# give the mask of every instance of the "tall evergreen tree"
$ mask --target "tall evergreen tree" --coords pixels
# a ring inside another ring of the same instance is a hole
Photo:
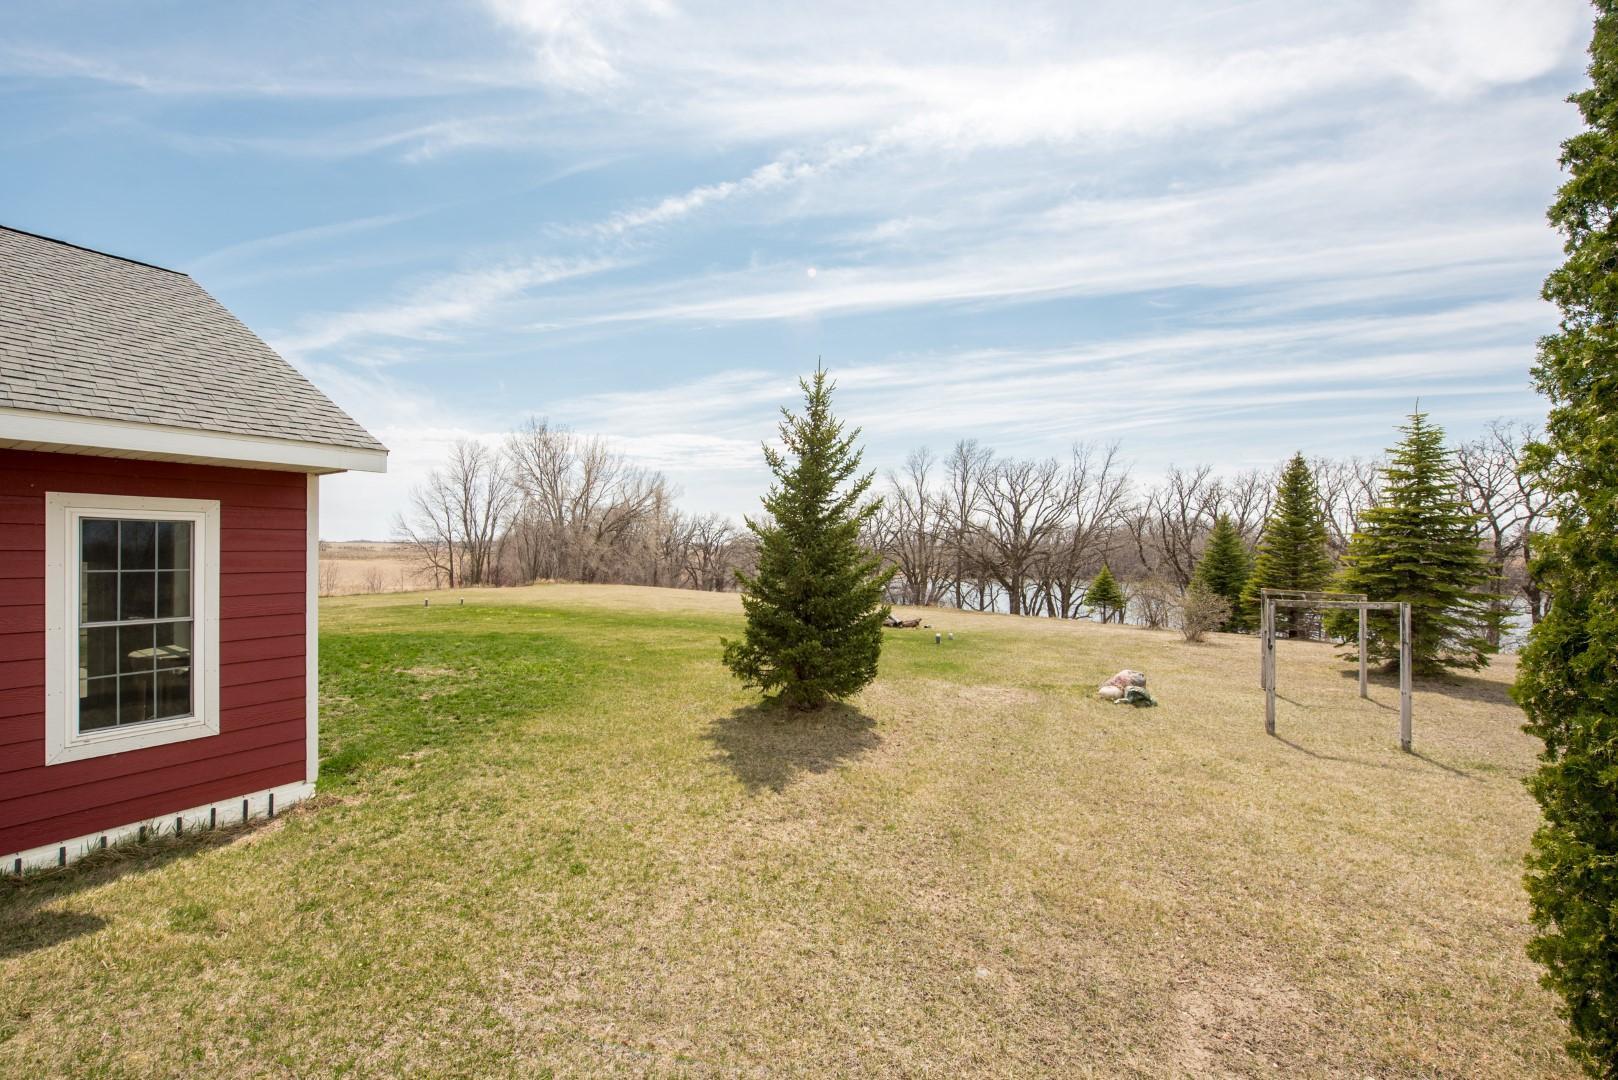
[[[1199,587],[1226,600],[1230,606],[1230,615],[1219,628],[1226,631],[1245,629],[1246,624],[1241,599],[1251,568],[1251,560],[1238,532],[1228,516],[1221,514],[1217,520],[1193,576],[1192,587]]]
[[[1529,953],[1546,968],[1544,983],[1562,996],[1570,1031],[1569,1050],[1593,1076],[1618,1077],[1618,269],[1618,1],[1601,0],[1591,45],[1590,89],[1573,95],[1588,128],[1564,143],[1561,164],[1570,174],[1549,211],[1550,220],[1565,235],[1566,262],[1546,280],[1543,296],[1561,309],[1560,331],[1541,340],[1534,377],[1551,404],[1544,440],[1529,460],[1540,481],[1555,499],[1556,532],[1542,540],[1533,573],[1552,598],[1549,611],[1533,630],[1522,654],[1516,697],[1528,715],[1526,730],[1544,741],[1541,765],[1528,784],[1545,817],[1533,839],[1526,882],[1537,932]]]
[[[746,521],[759,543],[757,574],[738,574],[747,626],[740,641],[723,641],[723,661],[737,677],[790,707],[808,710],[854,694],[875,678],[882,641],[882,624],[890,609],[882,600],[893,571],[859,543],[861,529],[879,509],[880,501],[863,502],[874,474],[857,475],[862,455],[856,447],[859,429],[846,433],[831,412],[832,385],[820,369],[811,382],[799,380],[806,399],[802,416],[783,408],[780,432],[786,456],[765,445],[764,457],[776,480],[762,501],[768,518]]]
[[[1413,668],[1416,674],[1437,674],[1447,668],[1478,669],[1495,650],[1488,629],[1498,621],[1489,590],[1493,576],[1480,543],[1478,521],[1462,503],[1451,454],[1444,446],[1444,430],[1428,422],[1425,413],[1415,412],[1401,429],[1406,437],[1388,453],[1379,504],[1367,510],[1347,549],[1340,588],[1366,594],[1370,599],[1411,603]],[[1394,662],[1399,657],[1397,613],[1373,611],[1368,618],[1368,653],[1376,659]],[[1334,618],[1332,628],[1347,637],[1352,612]]]
[[[1122,614],[1127,603],[1127,598],[1120,584],[1107,566],[1104,564],[1091,583],[1084,596],[1085,605],[1102,611],[1102,622],[1109,622],[1115,616],[1122,622]]]
[[[1281,475],[1253,568],[1245,583],[1242,595],[1243,617],[1251,624],[1258,623],[1259,589],[1309,590],[1324,590],[1330,582],[1334,567],[1327,548],[1327,531],[1318,491],[1312,471],[1300,451],[1288,462]],[[1277,609],[1277,634],[1297,637],[1304,613],[1287,609]]]

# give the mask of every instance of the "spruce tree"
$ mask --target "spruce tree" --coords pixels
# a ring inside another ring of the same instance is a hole
[[[1618,269],[1618,1],[1599,2],[1589,70],[1592,87],[1573,96],[1588,127],[1564,143],[1560,164],[1571,173],[1550,210],[1550,220],[1564,234],[1567,259],[1547,280],[1542,295],[1561,310],[1560,331],[1541,340],[1534,379],[1551,404],[1543,443],[1533,449],[1530,466],[1554,500],[1555,534],[1541,540],[1533,574],[1551,596],[1550,610],[1531,632],[1514,692],[1529,718],[1525,729],[1545,742],[1540,766],[1528,783],[1545,816],[1533,839],[1526,881],[1536,933],[1529,954],[1546,967],[1543,983],[1561,995],[1570,1032],[1569,1050],[1592,1076],[1618,1077],[1618,613]]]
[[[1410,602],[1412,663],[1416,674],[1433,675],[1447,668],[1478,669],[1495,650],[1488,630],[1499,618],[1491,608],[1489,588],[1494,576],[1479,542],[1478,521],[1462,504],[1452,456],[1445,447],[1443,429],[1429,423],[1425,414],[1416,411],[1402,428],[1406,437],[1388,453],[1379,505],[1366,510],[1346,552],[1340,588],[1365,594],[1372,600]],[[1398,625],[1396,612],[1372,612],[1368,617],[1368,654],[1394,664],[1398,657]],[[1346,637],[1356,616],[1349,612],[1332,621],[1333,630]]]
[[[746,624],[742,639],[722,642],[724,662],[739,679],[790,708],[809,710],[855,694],[875,678],[882,641],[882,625],[890,610],[882,598],[893,571],[859,543],[861,529],[878,510],[880,501],[863,502],[874,474],[857,475],[862,455],[856,447],[859,429],[846,433],[831,412],[832,385],[819,369],[812,382],[800,381],[806,400],[802,416],[783,408],[780,435],[786,454],[764,446],[765,459],[776,480],[762,501],[768,517],[746,522],[759,541],[756,574],[739,573]]]
[[[1327,589],[1334,569],[1327,547],[1327,533],[1318,491],[1312,472],[1301,451],[1292,457],[1282,472],[1253,567],[1245,583],[1242,595],[1243,618],[1252,626],[1258,623],[1260,589],[1315,591]],[[1292,609],[1276,609],[1277,633],[1283,636],[1298,636],[1302,613]]]
[[[1103,623],[1110,621],[1115,613],[1121,622],[1123,610],[1128,602],[1120,584],[1107,566],[1105,564],[1092,581],[1084,597],[1084,601],[1087,606],[1101,610]]]
[[[1228,516],[1222,514],[1218,518],[1193,576],[1192,586],[1220,597],[1228,602],[1231,612],[1219,629],[1229,631],[1245,629],[1246,623],[1241,602],[1244,587],[1251,570],[1251,560],[1238,532]]]

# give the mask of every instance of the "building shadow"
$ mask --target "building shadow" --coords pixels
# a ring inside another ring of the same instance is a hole
[[[93,914],[71,911],[42,910],[35,908],[23,908],[18,919],[0,916],[0,960],[23,955],[103,928],[106,924],[105,919]]]
[[[229,845],[262,827],[271,819],[256,819],[252,822],[209,829],[193,829],[178,836],[168,835],[132,840],[90,853],[64,867],[35,870],[18,877],[8,873],[0,877],[0,959],[21,955],[103,929],[107,921],[95,914],[56,909],[52,905],[75,894],[131,875],[152,872],[174,861]]]
[[[829,772],[875,748],[881,741],[871,717],[847,705],[832,705],[813,712],[798,712],[771,704],[746,706],[713,721],[704,737],[716,747],[713,759],[723,764],[753,793],[767,790],[779,793],[800,776]]]

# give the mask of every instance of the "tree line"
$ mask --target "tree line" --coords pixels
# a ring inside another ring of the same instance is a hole
[[[689,514],[675,507],[678,492],[662,473],[636,465],[599,437],[584,436],[536,419],[508,435],[497,448],[475,440],[458,440],[443,463],[412,491],[408,508],[395,519],[394,535],[409,546],[417,562],[438,587],[525,584],[540,580],[652,585],[707,590],[733,589],[737,571],[749,568],[757,557],[752,537],[731,520],[716,514]]]
[[[1063,458],[1007,456],[967,438],[942,455],[920,447],[882,478],[879,506],[864,524],[861,541],[895,570],[887,591],[890,602],[1059,618],[1114,618],[1161,629],[1184,618],[1187,593],[1199,579],[1231,605],[1208,629],[1249,630],[1240,589],[1250,580],[1275,586],[1322,577],[1291,566],[1264,567],[1263,541],[1277,511],[1301,498],[1320,533],[1320,570],[1327,577],[1342,565],[1367,511],[1377,506],[1387,461],[1320,457],[1222,475],[1210,466],[1170,467],[1152,483],[1137,484],[1118,444],[1076,443]],[[718,514],[688,514],[677,507],[678,493],[663,474],[636,464],[603,439],[533,419],[496,446],[463,439],[415,491],[394,530],[437,586],[457,587],[557,580],[727,590],[757,562],[756,540],[740,523]],[[1495,422],[1479,437],[1447,451],[1446,465],[1491,570],[1488,594],[1500,615],[1515,610],[1537,623],[1546,600],[1527,571],[1537,529],[1546,524],[1546,497],[1522,471],[1522,455],[1536,433],[1526,425]],[[1489,628],[1491,645],[1499,645],[1498,621]]]
[[[1368,512],[1379,505],[1387,460],[1297,457],[1274,468],[1221,475],[1210,466],[1170,467],[1157,481],[1137,486],[1116,444],[1077,443],[1064,459],[1004,456],[972,440],[962,440],[941,457],[924,448],[912,452],[901,467],[886,473],[880,509],[867,525],[866,542],[896,569],[890,588],[893,602],[1064,618],[1105,617],[1117,611],[1148,627],[1166,627],[1178,617],[1208,555],[1214,554],[1209,591],[1227,595],[1233,609],[1222,628],[1244,629],[1242,593],[1249,580],[1271,587],[1325,587],[1344,562]],[[1443,452],[1442,469],[1490,569],[1486,591],[1496,612],[1520,611],[1536,623],[1546,600],[1527,572],[1537,529],[1545,525],[1547,498],[1521,470],[1523,452],[1536,433],[1526,425],[1495,422],[1480,437]],[[1291,548],[1264,554],[1266,531],[1292,529]],[[1102,573],[1110,582],[1095,604],[1089,595]]]

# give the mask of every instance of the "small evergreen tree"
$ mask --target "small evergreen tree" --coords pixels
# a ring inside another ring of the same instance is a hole
[[[880,501],[861,504],[873,480],[873,473],[856,476],[862,453],[854,447],[860,431],[846,433],[831,412],[832,385],[820,369],[811,382],[799,381],[805,395],[805,412],[799,417],[783,407],[780,433],[786,456],[765,445],[764,457],[776,480],[762,502],[769,517],[746,522],[759,541],[756,574],[738,573],[747,625],[740,641],[722,641],[724,662],[739,679],[792,708],[810,710],[856,693],[874,679],[882,643],[882,624],[890,610],[882,598],[893,571],[859,543],[861,529],[879,509]]]
[[[1251,568],[1251,561],[1239,534],[1227,515],[1221,514],[1217,520],[1193,576],[1192,587],[1225,599],[1230,611],[1218,627],[1221,631],[1232,631],[1246,628],[1241,599]]]
[[[1127,603],[1127,599],[1120,584],[1107,566],[1103,565],[1085,593],[1084,601],[1087,606],[1101,610],[1103,623],[1111,621],[1115,613],[1121,622],[1123,611]]]
[[[1545,816],[1533,839],[1526,882],[1537,932],[1529,954],[1546,968],[1543,983],[1562,997],[1570,1031],[1569,1050],[1592,1076],[1618,1077],[1618,613],[1618,270],[1618,45],[1618,2],[1602,0],[1591,45],[1590,89],[1574,95],[1588,128],[1564,143],[1561,163],[1570,173],[1550,211],[1551,220],[1565,235],[1567,259],[1547,280],[1542,295],[1560,307],[1560,331],[1541,340],[1534,379],[1551,404],[1544,443],[1534,449],[1529,463],[1554,499],[1555,534],[1541,540],[1533,573],[1551,597],[1550,609],[1529,635],[1514,693],[1528,715],[1526,730],[1544,741],[1541,765],[1528,783]]]
[[[1318,491],[1312,472],[1301,451],[1291,458],[1281,475],[1252,570],[1245,583],[1242,598],[1243,618],[1251,625],[1257,625],[1261,589],[1316,591],[1327,589],[1334,569],[1327,547],[1327,532]],[[1276,630],[1280,636],[1298,636],[1303,612],[1278,608]]]
[[[1340,587],[1379,600],[1411,603],[1413,668],[1416,674],[1436,674],[1447,668],[1478,669],[1495,650],[1488,630],[1499,617],[1492,609],[1489,588],[1493,575],[1479,541],[1478,522],[1462,503],[1450,452],[1445,448],[1442,428],[1429,424],[1424,413],[1415,412],[1403,428],[1406,437],[1390,451],[1390,462],[1384,469],[1380,504],[1365,511],[1360,529],[1350,540]],[[1395,663],[1399,654],[1397,613],[1371,612],[1367,620],[1369,656]],[[1349,625],[1358,615],[1344,611],[1331,621],[1332,630],[1346,637],[1356,632]]]

